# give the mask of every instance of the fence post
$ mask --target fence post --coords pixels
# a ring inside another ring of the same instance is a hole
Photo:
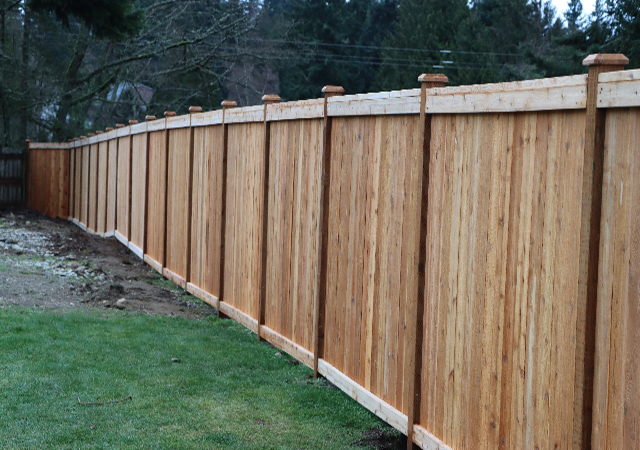
[[[192,232],[192,214],[193,210],[192,206],[193,198],[193,171],[194,149],[194,129],[192,124],[193,114],[202,112],[202,107],[198,106],[190,106],[189,110],[190,116],[190,130],[188,164],[188,192],[187,199],[188,203],[187,208],[187,239],[185,279],[185,290],[191,279],[191,258],[192,244],[191,240]]]
[[[444,87],[448,80],[444,74],[423,74],[417,79],[421,84],[419,131],[418,141],[423,145],[416,159],[417,169],[420,173],[409,189],[415,189],[418,203],[414,205],[408,205],[415,207],[415,229],[418,234],[414,233],[409,237],[410,241],[409,247],[418,243],[417,265],[414,275],[418,280],[408,279],[407,317],[411,319],[406,322],[405,343],[405,354],[406,368],[404,384],[406,399],[408,423],[407,436],[407,450],[418,448],[413,442],[413,434],[414,424],[420,424],[421,381],[423,340],[424,326],[423,327],[425,295],[426,249],[428,203],[431,126],[431,116],[426,114],[427,89],[438,87]]]
[[[260,287],[258,300],[257,335],[259,340],[261,340],[261,327],[265,322],[266,286],[267,281],[266,278],[268,225],[268,199],[269,195],[270,147],[270,124],[267,118],[267,113],[268,105],[280,102],[281,98],[277,95],[265,95],[261,98],[264,104],[264,117],[263,121],[264,125],[264,165],[263,198],[262,227],[262,240],[261,257],[260,280]]]
[[[606,111],[597,109],[598,83],[598,74],[607,72],[622,70],[629,61],[623,54],[593,54],[584,59],[583,64],[589,67],[587,82],[587,95],[585,125],[581,228],[580,243],[580,265],[578,319],[577,328],[578,349],[583,346],[582,370],[576,369],[576,377],[583,376],[582,383],[576,382],[576,389],[582,387],[582,392],[577,392],[575,398],[582,403],[582,440],[583,448],[605,448],[608,381],[609,324],[605,318],[610,317],[610,299],[597,299],[599,259],[604,156],[604,143]]]
[[[163,255],[161,263],[162,267],[161,274],[164,275],[164,270],[167,265],[167,243],[168,235],[167,228],[169,211],[168,213],[169,171],[169,143],[170,133],[168,127],[167,129],[168,118],[177,116],[175,111],[164,111],[165,121],[165,175],[164,177],[165,181],[164,204],[164,236]],[[147,130],[147,135],[149,140],[150,133]],[[147,145],[147,152],[149,148]],[[149,170],[147,166],[147,171]]]
[[[318,263],[319,271],[316,300],[314,305],[313,326],[313,350],[314,360],[313,365],[314,377],[318,377],[318,360],[324,356],[325,305],[326,301],[328,250],[328,232],[330,204],[331,160],[331,141],[332,119],[328,114],[328,99],[334,96],[343,95],[344,89],[340,86],[328,85],[322,88],[324,99],[323,117],[324,115],[322,159],[319,218],[320,226],[320,247],[318,253]]]
[[[224,100],[221,104],[223,108],[222,121],[223,132],[222,165],[222,178],[221,183],[222,187],[221,196],[221,231],[220,256],[219,291],[217,313],[218,319],[227,317],[220,311],[220,302],[224,300],[224,284],[225,254],[226,214],[227,179],[228,139],[228,125],[225,120],[226,111],[237,106],[236,101]]]

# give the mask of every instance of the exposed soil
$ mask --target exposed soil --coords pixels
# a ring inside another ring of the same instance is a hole
[[[28,209],[0,209],[0,306],[17,305],[39,308],[69,308],[85,306],[103,308],[121,307],[127,310],[157,314],[202,317],[215,313],[214,309],[164,278],[114,238],[104,238],[88,234],[69,222],[59,219],[52,219]],[[125,299],[117,305],[119,299]]]

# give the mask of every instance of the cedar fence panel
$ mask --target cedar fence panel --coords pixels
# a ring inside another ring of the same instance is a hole
[[[222,199],[221,195],[222,187],[223,125],[213,125],[211,126],[194,128],[193,192],[192,197],[192,205],[190,281],[189,291],[211,296],[218,299],[220,294],[220,263],[222,212]],[[210,302],[214,301],[209,297]]]
[[[337,87],[327,87],[325,99],[277,104],[276,97],[265,96],[265,105],[200,113],[149,121],[64,144],[30,143],[28,154],[28,206],[51,215],[68,217],[84,228],[116,237],[161,273],[311,367],[425,449],[638,448],[637,426],[640,421],[640,234],[640,71],[620,71],[626,59],[615,54],[588,57],[589,75],[478,86],[442,87],[443,76],[425,76],[421,89],[343,96]]]

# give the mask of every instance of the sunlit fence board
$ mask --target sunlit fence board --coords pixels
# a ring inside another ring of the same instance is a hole
[[[103,141],[98,144],[98,156],[97,161],[98,167],[97,172],[98,176],[97,183],[97,209],[96,232],[101,233],[105,233],[106,229],[107,210],[108,184],[108,164],[109,160],[108,155],[108,141]]]
[[[117,182],[117,198],[116,207],[117,211],[116,218],[116,231],[127,240],[129,240],[130,232],[130,223],[129,225],[130,213],[131,185],[131,136],[118,138]]]
[[[106,221],[105,232],[110,233],[114,232],[116,227],[116,213],[117,179],[117,155],[118,143],[116,138],[115,138],[108,141],[107,175],[107,184],[106,189],[107,193],[106,206]]]
[[[98,191],[98,163],[99,159],[98,144],[93,144],[89,146],[89,166],[88,189],[88,205],[87,228],[92,231],[96,232],[97,222],[97,213]]]
[[[179,277],[181,286],[186,289],[188,245],[189,210],[189,192],[191,171],[190,162],[191,128],[180,128],[168,131],[169,135],[168,146],[167,211],[166,268]]]
[[[575,413],[573,397],[576,350],[576,314],[578,299],[578,265],[580,258],[580,222],[584,112],[566,112],[435,116],[432,127],[427,264],[421,424],[454,448],[497,448],[500,444],[508,448],[567,448],[572,446]]]
[[[264,177],[264,126],[262,122],[229,125],[228,136],[228,171],[225,242],[224,293],[224,301],[253,318],[257,318],[260,289],[260,269],[262,245],[262,224]]]
[[[413,138],[418,134],[418,116],[413,115],[334,118],[332,133],[332,149],[329,224],[329,235],[325,337],[326,359],[330,364],[398,410],[403,411],[404,342],[405,304],[400,301],[405,285],[402,278],[403,255],[412,250],[403,247],[403,229],[418,226],[405,221],[405,175],[414,166],[417,153],[422,151],[422,145]]]
[[[147,207],[145,195],[146,189],[145,185],[147,174],[147,138],[146,134],[137,134],[132,137],[132,150],[131,203],[131,215],[130,243],[134,245],[142,252],[145,240],[145,208]]]
[[[323,126],[322,120],[297,120],[271,123],[270,142],[269,185],[266,276],[265,323],[270,328],[308,350],[313,348],[313,311],[314,304],[318,295],[318,257],[320,233],[319,217]]]
[[[216,126],[198,127],[194,129],[194,146],[192,214],[191,253],[191,273],[190,282],[199,288],[217,297],[219,296],[220,252],[222,222],[221,217],[221,208],[223,137],[223,130],[221,125]]]
[[[596,332],[596,366],[594,389],[593,428],[594,428],[592,448],[623,449],[638,449],[640,445],[638,430],[640,421],[640,108],[608,110],[606,119],[604,172],[598,295],[598,322]]]
[[[166,134],[166,130],[149,132],[149,146],[148,150],[149,154],[148,159],[149,165],[146,176],[148,177],[147,183],[148,187],[147,199],[148,203],[147,208],[147,217],[153,218],[146,223],[146,243],[145,254],[161,265],[163,265],[165,252],[165,235],[166,191],[167,175],[166,166],[167,161]]]

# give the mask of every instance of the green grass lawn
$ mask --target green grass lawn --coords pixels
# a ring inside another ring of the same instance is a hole
[[[233,321],[213,318],[198,320],[88,309],[60,312],[5,307],[0,309],[0,449],[96,449],[119,448],[164,449],[339,449],[367,448],[359,444],[371,428],[390,428],[347,396],[324,381],[311,378],[311,370],[302,365],[294,365],[292,358],[267,344],[258,342],[255,335]],[[100,406],[83,406],[77,402],[105,402],[128,397],[132,400]]]

